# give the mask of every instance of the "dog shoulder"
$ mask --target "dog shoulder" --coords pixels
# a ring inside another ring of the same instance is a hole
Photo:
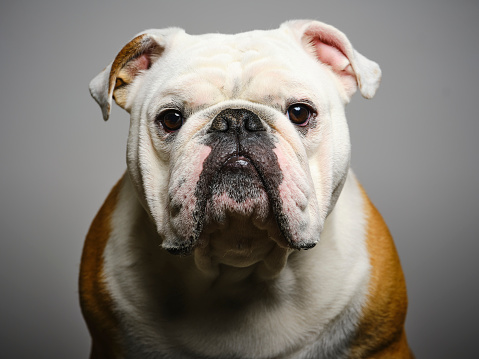
[[[80,302],[82,311],[92,338],[91,359],[98,358],[114,358],[118,357],[118,349],[113,342],[113,338],[117,337],[118,321],[113,312],[113,303],[105,284],[104,275],[104,251],[112,230],[112,226],[111,222],[113,213],[116,208],[122,186],[123,177],[113,188],[97,214],[91,225],[85,241],[82,256],[79,281],[80,287]]]
[[[367,220],[367,246],[370,258],[371,270],[367,303],[363,309],[356,337],[351,352],[351,358],[413,358],[407,342],[404,326],[407,308],[407,295],[405,281],[397,251],[391,235],[382,216],[370,200],[363,188],[361,187],[364,203],[364,208]]]

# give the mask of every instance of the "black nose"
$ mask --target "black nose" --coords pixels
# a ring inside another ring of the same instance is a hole
[[[240,132],[245,131],[249,132],[262,131],[266,131],[260,119],[254,112],[244,109],[227,109],[220,112],[213,120],[210,129],[211,132]]]

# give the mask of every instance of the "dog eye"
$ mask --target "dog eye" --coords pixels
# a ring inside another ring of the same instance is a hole
[[[168,110],[159,114],[156,120],[156,121],[162,125],[167,132],[173,132],[179,130],[183,124],[184,119],[182,114],[180,111],[176,110]]]
[[[290,120],[292,122],[297,125],[302,126],[303,126],[307,125],[309,121],[312,116],[313,112],[310,107],[304,104],[293,104],[288,108],[287,112],[287,116]]]

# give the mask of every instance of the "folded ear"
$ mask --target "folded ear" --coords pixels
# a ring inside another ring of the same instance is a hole
[[[89,88],[92,96],[97,102],[101,108],[104,120],[108,120],[111,108],[112,97],[118,105],[125,109],[129,88],[132,83],[138,75],[148,70],[152,65],[163,53],[172,34],[182,30],[180,29],[172,28],[163,30],[151,30],[141,33],[128,43],[123,48],[117,55],[113,62],[110,64],[90,82]]]
[[[381,78],[381,71],[378,64],[368,59],[353,49],[352,45],[344,33],[329,25],[316,21],[302,20],[285,22],[282,26],[290,28],[298,37],[305,49],[318,59],[320,62],[330,66],[331,70],[337,75],[343,85],[349,99],[359,87],[361,94],[366,98],[372,98],[378,88]]]

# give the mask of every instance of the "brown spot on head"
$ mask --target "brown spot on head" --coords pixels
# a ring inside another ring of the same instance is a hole
[[[109,76],[109,81],[108,96],[113,96],[118,105],[125,109],[126,100],[128,92],[128,85],[132,83],[135,78],[140,72],[150,68],[154,58],[160,56],[164,49],[152,37],[147,34],[143,34],[136,37],[126,45],[123,48],[118,54],[112,64]]]

